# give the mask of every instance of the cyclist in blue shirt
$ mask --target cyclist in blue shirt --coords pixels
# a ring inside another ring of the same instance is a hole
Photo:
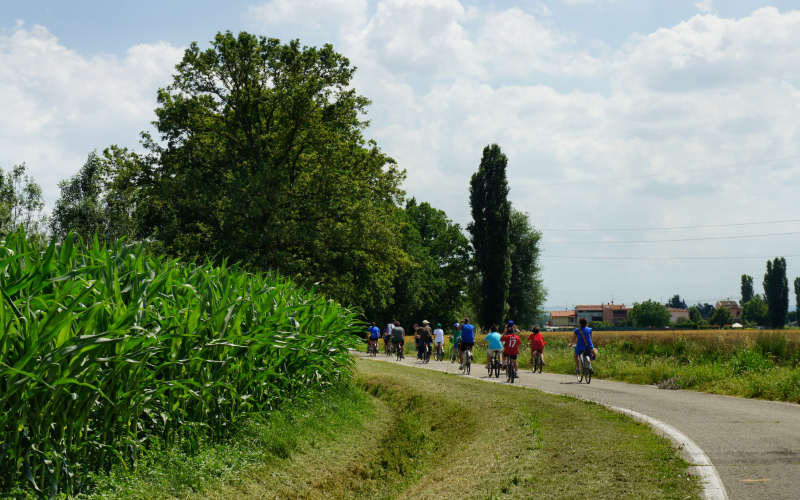
[[[592,360],[596,358],[597,351],[592,342],[592,329],[587,326],[587,320],[584,318],[580,318],[580,327],[574,330],[571,343],[574,347],[574,357],[576,365],[576,370],[580,370],[580,363],[579,356],[583,353],[587,351]]]
[[[474,326],[470,324],[468,318],[464,318],[461,330],[461,340],[459,348],[459,359],[462,369],[464,362],[464,354],[466,351],[472,360],[472,350],[474,346],[475,336]]]
[[[375,347],[376,351],[378,347],[378,341],[380,337],[380,330],[377,326],[375,322],[371,322],[370,328],[368,329],[369,333],[369,344]]]
[[[501,335],[497,331],[496,326],[493,326],[490,333],[486,336],[484,344],[488,343],[487,354],[487,370],[495,352],[502,354],[503,349],[503,345],[501,341]]]

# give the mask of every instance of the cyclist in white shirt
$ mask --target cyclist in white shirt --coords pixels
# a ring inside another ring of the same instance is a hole
[[[443,347],[444,333],[440,323],[437,323],[435,328],[433,332],[434,336],[435,349],[434,353],[443,352]]]

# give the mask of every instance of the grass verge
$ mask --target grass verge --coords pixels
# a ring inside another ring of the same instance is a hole
[[[134,473],[116,472],[99,480],[101,487],[94,497],[156,498],[571,498],[584,497],[588,492],[594,498],[696,498],[700,487],[695,479],[686,474],[687,464],[677,457],[667,441],[655,435],[645,426],[593,404],[522,389],[384,363],[359,360],[357,386],[329,391],[323,399],[274,414],[268,421],[252,420],[226,445],[209,446],[190,456],[174,449],[154,454]]]

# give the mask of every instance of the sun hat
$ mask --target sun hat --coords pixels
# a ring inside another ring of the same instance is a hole
[[[422,324],[427,325],[431,323],[427,320],[423,320],[422,323]]]

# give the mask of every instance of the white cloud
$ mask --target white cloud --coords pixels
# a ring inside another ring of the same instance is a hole
[[[451,217],[466,223],[469,179],[485,145],[497,141],[508,155],[512,200],[541,227],[592,226],[654,226],[779,219],[796,203],[800,148],[800,12],[763,8],[737,20],[718,17],[709,1],[703,14],[631,39],[618,51],[586,49],[586,42],[555,27],[558,20],[535,9],[494,9],[482,5],[467,7],[455,0],[381,0],[369,7],[366,2],[273,0],[248,12],[268,32],[313,43],[330,40],[359,67],[354,84],[371,100],[369,134],[408,171],[407,192],[446,210]],[[56,181],[76,171],[88,151],[115,142],[131,145],[152,116],[155,89],[165,84],[181,50],[162,43],[131,48],[123,57],[84,57],[63,46],[45,29],[19,27],[0,40],[0,105],[11,118],[0,125],[0,162],[5,166],[27,159],[39,180],[53,191]],[[617,299],[626,302],[691,290],[690,299],[710,300],[726,292],[735,296],[739,274],[758,275],[764,262],[643,263],[635,261],[614,264],[546,261],[545,280],[554,303]],[[798,239],[715,241],[681,245],[582,245],[578,234],[545,233],[545,255],[637,255],[644,256],[793,254]],[[636,234],[639,239],[665,238],[664,232]]]
[[[45,27],[37,26],[28,29],[19,23],[9,35],[0,37],[0,109],[4,109],[4,118],[0,123],[0,166],[7,168],[16,163],[27,162],[33,175],[43,186],[46,198],[51,205],[57,196],[57,182],[76,173],[91,150],[103,148],[115,142],[135,147],[139,131],[145,129],[154,117],[155,93],[158,87],[168,84],[171,71],[182,53],[180,49],[165,43],[142,44],[131,47],[123,58],[108,56],[84,57],[62,45]]]
[[[713,5],[713,0],[702,0],[694,4],[695,6],[701,13],[706,14],[710,14],[714,12]]]

